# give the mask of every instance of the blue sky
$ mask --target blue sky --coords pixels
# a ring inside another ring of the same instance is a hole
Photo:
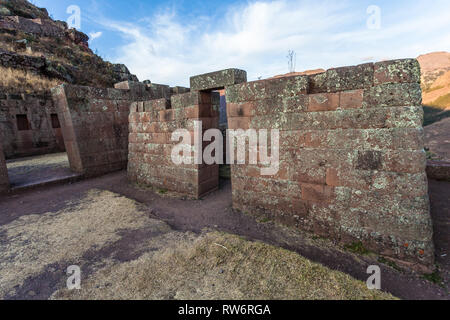
[[[296,51],[296,71],[351,65],[388,59],[416,57],[421,54],[436,51],[450,51],[450,0],[385,1],[369,0],[326,1],[314,0],[239,1],[193,0],[153,1],[135,0],[122,1],[100,0],[33,0],[37,6],[47,8],[53,18],[66,21],[69,17],[66,9],[71,5],[78,5],[81,11],[81,31],[91,36],[90,47],[104,58],[112,62],[123,63],[142,80],[150,79],[154,83],[189,86],[189,76],[232,67],[240,68],[248,71],[249,80],[254,80],[288,72],[288,50]]]

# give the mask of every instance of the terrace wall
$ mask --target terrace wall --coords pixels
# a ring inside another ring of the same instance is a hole
[[[171,156],[174,147],[180,141],[172,141],[172,133],[178,129],[186,129],[191,133],[191,137],[194,137],[194,121],[202,121],[202,131],[212,128],[218,128],[219,122],[218,114],[219,102],[219,95],[214,93],[194,91],[188,93],[173,95],[170,100],[162,99],[133,103],[129,120],[130,126],[128,176],[130,180],[139,184],[153,187],[163,191],[174,191],[194,198],[198,198],[218,188],[219,182],[219,165],[194,164],[194,156],[190,157],[192,164],[175,165]],[[187,143],[190,149],[195,144],[193,139]]]
[[[276,175],[263,177],[260,173],[261,165],[232,165],[233,208],[251,214],[267,217],[289,226],[311,231],[318,235],[335,239],[344,243],[362,242],[365,247],[406,264],[417,266],[432,266],[434,261],[434,251],[432,239],[432,225],[430,215],[422,123],[423,111],[421,104],[420,69],[417,60],[399,60],[329,70],[320,74],[309,76],[299,76],[238,84],[226,88],[229,129],[280,129],[280,169]]]

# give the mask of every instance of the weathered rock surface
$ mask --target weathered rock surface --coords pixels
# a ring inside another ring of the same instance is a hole
[[[21,0],[1,1],[0,8],[0,42],[2,46],[0,53],[0,67],[24,70],[53,79],[58,79],[67,83],[100,87],[112,87],[115,83],[123,81],[138,81],[137,77],[131,74],[126,66],[122,64],[113,64],[105,61],[90,50],[88,42],[89,38],[86,34],[74,29],[69,29],[67,23],[62,21],[55,21],[49,17],[47,10],[38,8],[27,1]]]
[[[226,86],[247,82],[247,75],[246,71],[241,70],[237,69],[228,69],[225,70],[194,76],[190,78],[190,82],[191,90],[203,90],[222,89]]]
[[[2,0],[0,4],[0,16],[9,16],[14,15],[21,16],[27,18],[33,19],[38,18],[49,18],[48,11],[44,8],[38,8],[25,0]]]

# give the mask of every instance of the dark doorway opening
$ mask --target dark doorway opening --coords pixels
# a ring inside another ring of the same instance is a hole
[[[51,114],[51,118],[52,128],[54,129],[61,128],[61,127],[58,116],[57,114]]]
[[[79,176],[71,170],[67,154],[65,151],[64,139],[62,133],[61,124],[57,113],[51,113],[44,116],[34,117],[34,114],[16,114],[17,132],[17,137],[21,148],[28,151],[5,160],[11,189],[14,190],[38,186],[56,182],[72,180]],[[3,141],[7,148],[12,140]]]
[[[231,166],[226,162],[227,156],[226,151],[227,153],[226,143],[227,145],[227,137],[228,123],[227,110],[226,97],[225,93],[227,91],[224,89],[216,91],[216,97],[215,106],[219,112],[219,129],[222,133],[223,137],[223,163],[219,167],[219,175],[221,179],[230,180],[231,178]]]

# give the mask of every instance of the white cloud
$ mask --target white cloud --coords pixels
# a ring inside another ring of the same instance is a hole
[[[96,39],[101,37],[104,34],[101,32],[91,32],[93,33],[89,33],[90,40],[92,41]]]
[[[202,73],[233,67],[241,68],[248,71],[250,80],[288,72],[286,55],[289,49],[297,51],[297,70],[349,65],[361,63],[369,57],[373,60],[381,60],[386,58],[415,57],[420,54],[436,50],[449,50],[448,35],[450,15],[446,1],[436,1],[432,7],[427,0],[408,4],[408,11],[393,11],[382,6],[382,28],[378,30],[369,30],[366,26],[367,13],[364,7],[346,2],[324,2],[296,0],[280,0],[278,1],[259,1],[229,8],[226,15],[220,19],[205,17],[183,24],[174,10],[152,16],[135,23],[101,20],[101,24],[120,33],[127,40],[126,44],[117,48],[113,60],[124,63],[142,80],[149,79],[156,83],[164,83],[172,85],[189,85],[189,76]]]

